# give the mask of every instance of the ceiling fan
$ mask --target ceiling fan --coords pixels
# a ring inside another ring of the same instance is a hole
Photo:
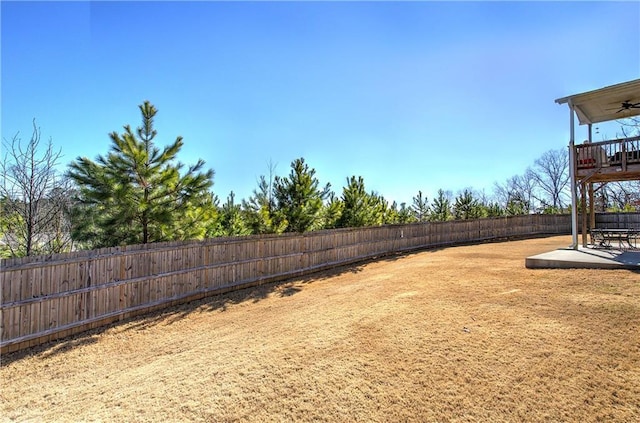
[[[640,102],[636,103],[631,103],[631,101],[630,100],[626,100],[621,103],[621,107],[622,106],[616,113],[619,113],[625,110],[628,110],[634,108],[640,108]]]

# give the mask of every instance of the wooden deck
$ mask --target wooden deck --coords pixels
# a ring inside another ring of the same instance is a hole
[[[640,137],[618,139],[579,145],[575,145],[577,162],[576,176],[577,180],[583,183],[635,180],[640,179]]]

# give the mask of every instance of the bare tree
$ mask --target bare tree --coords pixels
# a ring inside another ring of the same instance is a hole
[[[548,150],[535,161],[534,167],[528,170],[531,174],[531,178],[535,181],[537,188],[535,195],[536,200],[543,205],[550,206],[557,211],[561,211],[564,207],[565,203],[564,201],[568,195],[567,190],[569,185],[568,160],[568,152],[566,149]]]
[[[0,184],[0,195],[3,205],[1,213],[2,225],[1,241],[12,256],[28,256],[43,253],[55,253],[70,248],[71,241],[66,218],[70,193],[68,181],[55,170],[61,155],[61,150],[55,151],[50,140],[41,154],[40,147],[41,133],[34,120],[32,138],[24,145],[18,133],[9,142],[3,138],[4,153],[0,166],[2,173]]]
[[[603,201],[602,202],[601,208],[603,212],[609,210],[640,211],[640,181],[616,181],[608,183],[601,189]]]
[[[636,136],[640,136],[640,117],[632,117],[626,119],[617,121],[621,126],[622,137],[628,138]]]
[[[509,215],[518,214],[526,214],[532,211],[534,207],[533,203],[535,186],[535,181],[531,170],[528,169],[523,175],[516,175],[509,178],[502,184],[496,183],[494,187],[494,195],[500,205]]]

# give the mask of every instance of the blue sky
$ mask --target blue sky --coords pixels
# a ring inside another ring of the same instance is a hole
[[[329,182],[339,196],[348,176],[363,175],[366,186],[392,200],[409,203],[420,189],[432,199],[439,188],[456,191],[469,187],[491,193],[494,184],[522,172],[547,150],[566,147],[569,135],[569,108],[555,104],[554,99],[640,77],[640,2],[72,2],[1,2],[1,54],[2,138],[9,139],[19,131],[26,141],[31,135],[31,121],[35,117],[44,137],[62,150],[64,166],[80,155],[93,158],[110,150],[109,133],[140,122],[138,105],[149,99],[157,108],[158,145],[166,145],[182,135],[186,144],[178,157],[187,165],[202,157],[215,172],[213,191],[223,200],[232,189],[240,199],[249,197],[259,175],[267,173],[269,160],[277,165],[276,174],[288,175],[291,161],[302,156],[315,169],[322,184]],[[619,124],[602,125],[596,138],[615,135]],[[578,139],[584,138],[587,128],[579,127]]]

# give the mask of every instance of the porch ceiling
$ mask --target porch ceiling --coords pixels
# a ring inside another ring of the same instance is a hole
[[[635,108],[622,109],[622,102],[628,102],[632,104],[640,103],[640,79],[634,80],[587,92],[556,99],[555,103],[573,105],[574,109],[579,120],[580,124],[590,124],[626,118],[640,115],[640,104]]]

